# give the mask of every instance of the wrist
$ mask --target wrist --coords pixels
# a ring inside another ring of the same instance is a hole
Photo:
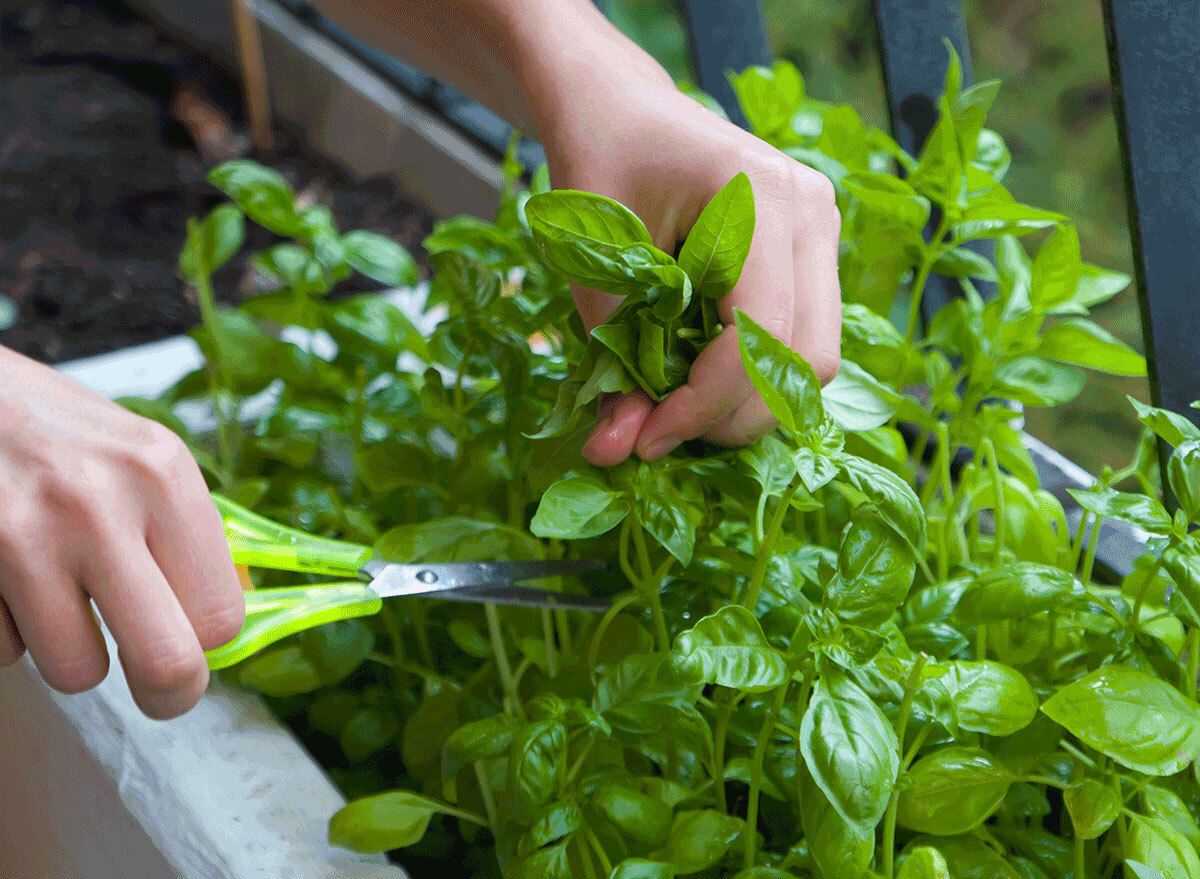
[[[516,65],[514,123],[526,129],[551,152],[564,129],[583,114],[592,117],[608,102],[624,103],[649,89],[675,89],[671,77],[653,58],[611,24],[589,0],[535,0],[523,6],[521,18],[510,29]]]

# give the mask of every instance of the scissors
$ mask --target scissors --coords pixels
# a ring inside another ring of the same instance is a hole
[[[263,568],[355,579],[347,581],[253,590],[245,593],[246,621],[235,640],[205,653],[210,669],[226,668],[286,636],[328,622],[372,615],[380,611],[384,597],[423,596],[461,601],[600,612],[612,606],[606,599],[560,593],[516,584],[523,581],[600,571],[608,567],[603,561],[587,559],[425,563],[395,563],[373,558],[370,546],[315,536],[271,521],[214,492],[213,499],[222,517],[226,539],[235,563]]]

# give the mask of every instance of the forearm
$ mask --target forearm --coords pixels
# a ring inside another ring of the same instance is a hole
[[[568,107],[592,86],[615,74],[666,76],[654,61],[617,31],[588,0],[317,0],[316,4],[326,16],[362,40],[406,60],[487,105],[514,125],[544,137],[556,108]]]

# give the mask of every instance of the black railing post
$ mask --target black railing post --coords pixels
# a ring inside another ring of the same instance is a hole
[[[679,0],[679,6],[686,23],[698,85],[718,101],[733,121],[744,127],[746,122],[740,110],[734,93],[726,78],[726,71],[740,72],[751,65],[771,65],[773,56],[767,37],[765,19],[760,0]]]
[[[942,92],[949,59],[943,41],[948,38],[961,59],[964,85],[972,81],[971,60],[961,0],[875,0],[876,27],[889,114],[893,135],[905,150],[916,155],[939,117],[936,102]],[[926,322],[951,298],[962,293],[955,279],[930,276],[922,300],[922,312]],[[989,256],[991,250],[990,243],[978,243],[971,247]],[[930,232],[938,221],[935,216],[931,221]]]
[[[1195,266],[1200,239],[1200,3],[1195,0],[1157,0],[1150,2],[1103,0],[1116,114],[1126,177],[1127,201],[1152,398],[1155,404],[1183,414],[1200,424],[1200,413],[1188,405],[1200,396],[1200,274]]]

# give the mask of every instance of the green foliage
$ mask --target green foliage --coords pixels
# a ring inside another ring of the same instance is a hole
[[[1138,405],[1137,417],[1175,448],[1165,478],[1182,507],[1175,514],[1152,492],[1159,476],[1151,445],[1078,497],[1087,514],[1072,528],[1058,499],[1042,489],[1007,399],[1051,406],[1077,393],[1086,369],[1142,370],[1142,362],[1087,323],[1087,309],[1120,289],[1112,274],[1080,262],[1077,234],[1064,217],[1017,203],[1000,184],[1008,155],[984,121],[995,83],[964,90],[952,63],[939,123],[920,157],[910,156],[850,110],[809,99],[797,70],[785,62],[734,77],[755,133],[833,178],[844,223],[840,262],[845,308],[843,376],[822,389],[809,363],[745,314],[735,314],[742,365],[781,427],[741,451],[690,443],[663,459],[596,470],[579,453],[598,394],[641,387],[661,399],[721,327],[714,302],[736,284],[753,230],[753,192],[741,174],[715,195],[677,255],[656,248],[641,221],[619,203],[583,192],[523,191],[511,176],[495,222],[462,217],[439,224],[426,242],[433,274],[424,316],[403,312],[380,297],[341,297],[336,285],[353,270],[388,286],[412,279],[412,260],[377,235],[339,232],[327,210],[296,207],[290,188],[271,171],[239,162],[212,173],[232,201],[192,225],[179,270],[201,295],[203,368],[159,400],[129,403],[184,434],[212,481],[226,496],[311,532],[373,545],[376,555],[409,561],[588,556],[611,561],[611,574],[552,587],[603,592],[615,601],[605,616],[400,598],[374,618],[322,627],[277,643],[226,672],[230,679],[265,693],[322,756],[352,802],[330,822],[333,842],[366,852],[401,848],[415,875],[645,879],[690,875],[744,879],[967,879],[1197,875],[1194,760],[1200,748],[1195,666],[1200,649],[1200,545],[1189,531],[1200,504],[1195,428],[1180,416]],[[270,289],[232,310],[212,305],[211,272],[241,245],[244,217],[285,237],[251,262]],[[1088,537],[1102,518],[1131,522],[1154,536],[1124,584],[1100,583]],[[594,285],[626,296],[612,318],[587,335],[572,314],[570,283]],[[967,291],[923,328],[915,316],[931,272],[964,277]],[[217,429],[188,435],[174,407],[199,398],[213,405]],[[280,336],[279,325],[322,330],[322,346]],[[998,240],[994,262],[962,246],[980,236]],[[251,422],[241,418],[247,396],[271,387]],[[903,422],[919,433],[911,451],[897,429]],[[972,278],[994,282],[995,296],[978,295]],[[1026,243],[1051,228],[1031,259]]]

